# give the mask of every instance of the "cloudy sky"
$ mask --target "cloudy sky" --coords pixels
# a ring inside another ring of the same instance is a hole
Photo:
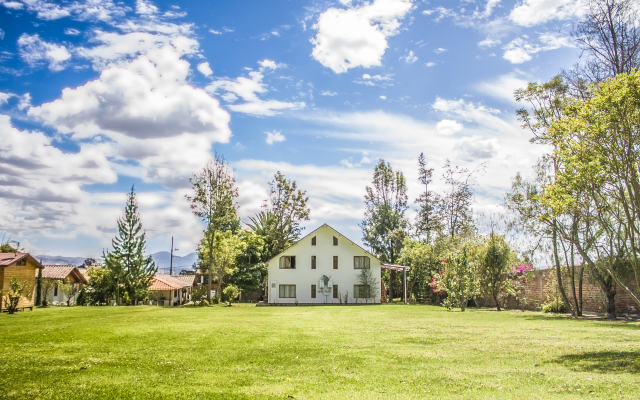
[[[326,222],[357,242],[362,238],[358,225],[364,213],[363,197],[376,160],[384,158],[408,177],[410,199],[418,197],[417,158],[422,151],[439,179],[445,161],[472,168],[487,161],[487,171],[477,179],[476,206],[477,211],[496,212],[515,172],[527,173],[544,149],[529,143],[530,135],[518,125],[512,91],[530,81],[544,81],[580,60],[570,36],[571,26],[581,15],[579,0],[512,0],[234,1],[150,1],[72,0],[61,2],[38,0],[0,0],[0,231],[38,255],[99,256],[116,232],[116,218],[123,213],[126,191],[135,184],[150,252],[169,250],[172,234],[182,255],[194,250],[203,228],[183,197],[190,192],[188,178],[206,163],[214,150],[224,155],[235,169],[240,193],[239,214],[243,221],[258,211],[268,195],[268,182],[277,170],[297,181],[310,197],[311,221],[305,224],[308,230]],[[444,189],[437,179],[435,190]]]

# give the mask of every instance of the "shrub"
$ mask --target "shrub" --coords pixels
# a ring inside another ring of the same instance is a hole
[[[548,313],[562,313],[566,312],[566,307],[564,302],[558,298],[554,299],[556,300],[549,300],[541,305],[542,309],[543,312]]]
[[[232,284],[229,284],[224,288],[223,293],[225,299],[229,302],[237,298],[240,292],[238,287]]]

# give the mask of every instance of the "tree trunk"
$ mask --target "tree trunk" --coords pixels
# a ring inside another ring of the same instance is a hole
[[[616,312],[615,299],[616,291],[617,290],[613,289],[605,292],[606,300],[606,318],[609,319],[615,319],[616,317]]]
[[[497,291],[493,290],[492,292],[493,298],[495,302],[497,309],[497,311],[501,311],[500,305],[499,304]]]
[[[554,259],[556,266],[558,288],[564,302],[569,308],[572,316],[575,316],[575,310],[572,303],[568,299],[562,283],[561,268],[558,252],[557,240],[558,240],[557,232],[557,228],[554,221],[552,229],[552,235]]]

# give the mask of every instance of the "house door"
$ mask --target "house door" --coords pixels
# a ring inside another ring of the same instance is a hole
[[[277,281],[272,281],[270,282],[269,293],[269,303],[275,303],[277,302],[278,294]]]

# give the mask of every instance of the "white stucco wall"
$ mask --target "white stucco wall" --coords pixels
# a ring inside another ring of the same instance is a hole
[[[322,293],[318,287],[318,282],[323,275],[330,277],[334,285],[338,285],[338,291],[343,295],[348,290],[349,303],[354,303],[354,285],[360,284],[357,277],[361,270],[354,268],[354,256],[368,256],[370,260],[370,266],[379,286],[380,278],[380,261],[346,238],[327,225],[323,225],[291,247],[269,261],[267,266],[268,270],[269,304],[292,304],[296,302],[296,298],[279,298],[279,285],[296,285],[296,296],[299,304],[312,303],[341,303],[338,299],[333,299],[333,292]],[[279,269],[279,260],[281,256],[296,256],[296,269]],[[317,295],[315,299],[311,297],[311,285],[317,285]],[[333,256],[338,256],[339,264],[338,269],[333,269]],[[316,258],[316,269],[311,269],[311,258],[314,254]],[[378,288],[374,303],[380,303],[380,292]],[[333,246],[333,236],[338,237],[338,246]],[[316,246],[311,245],[313,237],[316,237]],[[364,303],[364,299],[358,299],[358,303]],[[369,303],[373,302],[369,298]]]

